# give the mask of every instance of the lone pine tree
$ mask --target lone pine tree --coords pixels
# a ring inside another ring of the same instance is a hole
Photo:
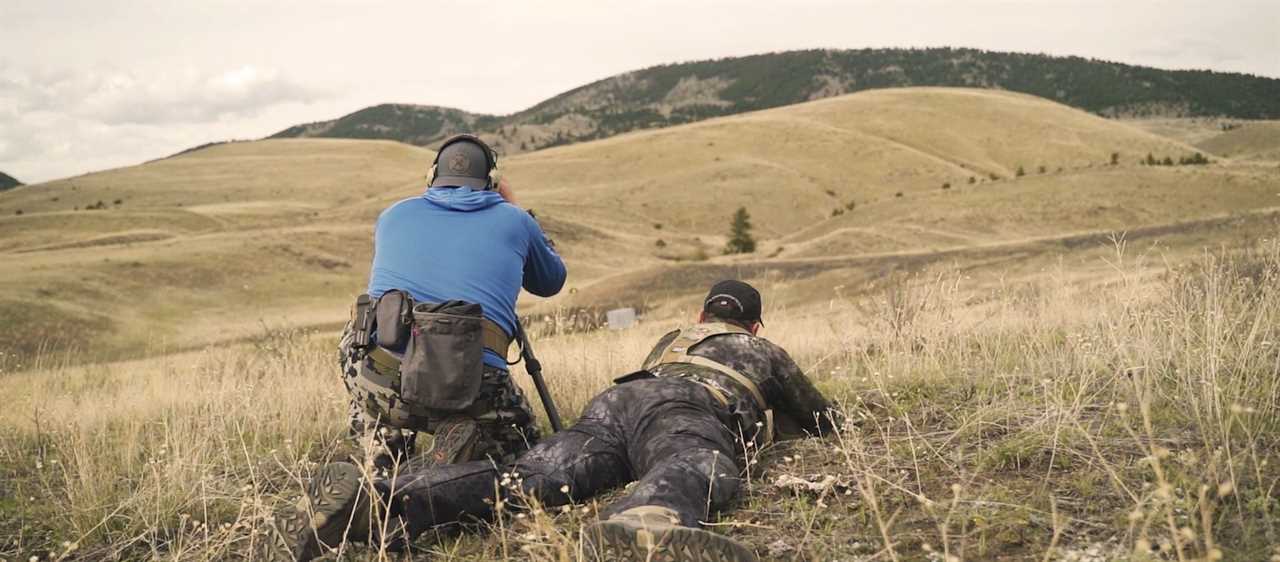
[[[745,207],[740,207],[732,216],[730,238],[725,246],[724,254],[753,253],[756,248],[756,242],[750,233],[752,226],[750,220],[750,216]]]

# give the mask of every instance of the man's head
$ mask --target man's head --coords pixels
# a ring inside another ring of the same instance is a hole
[[[761,325],[762,300],[759,292],[749,284],[738,280],[725,280],[714,284],[704,301],[703,309],[699,318],[701,322],[722,321],[734,324],[756,333]]]
[[[459,134],[446,139],[442,144],[433,163],[429,187],[468,187],[487,190],[497,188],[497,162],[496,153],[476,136],[467,134]]]

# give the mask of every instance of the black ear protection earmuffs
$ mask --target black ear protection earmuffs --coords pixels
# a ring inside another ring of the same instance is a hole
[[[464,141],[472,142],[480,146],[485,154],[489,172],[485,191],[497,190],[501,177],[501,173],[498,167],[498,160],[496,152],[477,136],[470,134],[457,134],[445,140],[441,145],[434,159],[428,175],[428,186],[434,183],[438,173],[438,164],[440,156],[449,145]]]

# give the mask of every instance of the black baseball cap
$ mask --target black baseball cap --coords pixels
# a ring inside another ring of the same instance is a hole
[[[496,159],[491,149],[479,139],[471,135],[457,135],[443,142],[435,160],[435,175],[429,187],[470,187],[474,189],[490,189],[490,172],[496,165]]]
[[[762,302],[760,293],[753,286],[738,280],[726,280],[715,283],[704,300],[703,311],[722,319],[746,322],[761,322]]]

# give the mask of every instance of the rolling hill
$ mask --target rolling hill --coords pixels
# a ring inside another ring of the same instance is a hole
[[[570,265],[568,291],[550,300],[525,299],[525,312],[553,314],[625,303],[664,315],[683,305],[709,275],[737,274],[794,285],[786,306],[816,306],[832,297],[830,287],[848,285],[850,292],[869,291],[876,276],[903,265],[946,264],[975,268],[1004,260],[1032,272],[1063,255],[1096,256],[1107,231],[1132,230],[1165,253],[1205,241],[1199,225],[1225,233],[1269,229],[1280,169],[1228,161],[1206,166],[1147,167],[1136,164],[1148,152],[1176,159],[1198,148],[1035,96],[993,90],[913,88],[871,91],[517,155],[503,162],[522,205],[536,210]],[[365,284],[374,217],[390,202],[420,193],[432,152],[389,140],[273,139],[224,144],[141,165],[11,190],[0,195],[0,350],[11,357],[78,348],[89,358],[145,355],[261,336],[264,327],[337,325],[345,319],[347,302]],[[751,212],[762,249],[751,256],[720,256],[729,217],[740,205]],[[1236,226],[1232,217],[1260,217]]]
[[[291,127],[273,135],[269,138],[309,138],[313,137],[367,139],[388,139],[421,146],[430,144],[456,132],[475,130],[489,130],[500,120],[494,116],[470,113],[456,109],[433,106],[402,104],[383,104],[360,110],[335,120],[318,122]]]
[[[1280,121],[1264,121],[1239,124],[1220,134],[1196,143],[1198,147],[1212,154],[1245,160],[1257,161],[1280,162]]]
[[[0,191],[11,189],[23,185],[23,183],[12,177],[0,171]]]
[[[1032,94],[1104,116],[1223,116],[1248,119],[1280,119],[1280,79],[1206,71],[1172,71],[1083,58],[945,48],[795,51],[663,65],[617,75],[576,88],[509,116],[479,115],[451,108],[388,104],[366,108],[338,119],[287,128],[271,138],[302,137],[379,138],[426,146],[459,131],[477,131],[506,154],[607,137],[638,129],[654,128],[797,103],[866,90],[897,87],[946,86],[996,89]]]

